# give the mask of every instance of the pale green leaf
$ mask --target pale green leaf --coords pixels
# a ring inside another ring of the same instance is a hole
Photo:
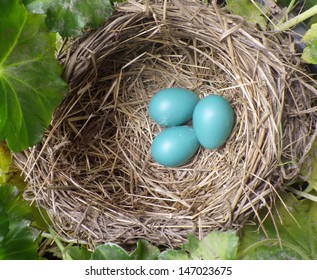
[[[267,20],[265,16],[268,12],[268,8],[259,4],[258,2],[249,0],[226,0],[228,10],[232,13],[238,15],[242,16],[247,21],[254,24],[259,24],[263,30],[265,30],[267,25]]]
[[[10,177],[10,173],[11,159],[11,154],[7,147],[4,143],[0,143],[0,185],[3,184],[7,183]]]
[[[131,260],[131,258],[129,254],[122,248],[118,245],[113,243],[109,243],[105,244],[99,245],[93,253],[91,257],[92,260]]]
[[[191,259],[198,260],[232,260],[236,259],[237,255],[238,242],[238,238],[235,231],[231,231],[221,232],[215,230],[208,234],[204,239],[200,240],[195,237],[191,235],[188,236],[188,242],[182,245],[182,249],[186,250],[189,254]]]
[[[186,251],[181,249],[182,250],[179,250],[167,249],[159,255],[159,259],[162,260],[189,260],[189,257]]]
[[[54,32],[58,32],[63,37],[72,37],[81,35],[87,27],[96,28],[100,26],[111,15],[113,10],[111,0],[96,0],[92,1],[82,0],[52,0],[48,1],[34,0],[23,0],[28,10],[34,13],[47,13],[46,23],[50,30]]]
[[[317,23],[314,24],[313,23],[310,29],[309,29],[303,37],[302,39],[306,46],[303,52],[302,57],[307,63],[316,64],[317,64]]]
[[[239,258],[244,259],[282,259],[286,260],[293,259],[317,259],[317,203],[306,199],[299,200],[292,194],[284,194],[282,197],[284,203],[277,201],[276,208],[272,213],[272,217],[267,218],[263,224],[266,234],[259,227],[259,225],[253,225],[245,226],[242,230],[242,237],[239,249]],[[275,223],[272,221],[273,216]]]

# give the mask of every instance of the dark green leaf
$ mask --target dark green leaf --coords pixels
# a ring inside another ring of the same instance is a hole
[[[61,69],[54,56],[55,50],[55,34],[46,32],[44,25],[44,16],[40,15],[29,14],[19,0],[10,0],[1,4],[0,15],[0,35],[1,39],[0,46],[0,140],[6,140],[10,149],[17,151],[22,150],[36,143],[40,140],[45,127],[49,125],[53,111],[56,107],[63,97],[67,89],[65,82],[59,76]]]
[[[9,231],[9,220],[8,215],[5,210],[3,204],[0,204],[0,245],[8,233]]]
[[[139,260],[154,260],[158,259],[159,253],[160,255],[160,250],[156,247],[150,244],[148,241],[144,240],[139,240],[137,243],[137,248],[132,252],[130,256],[132,259]]]
[[[90,260],[92,255],[93,254],[89,251],[88,251],[86,247],[80,246],[73,246],[68,249],[67,248],[67,252],[72,259],[75,260]]]
[[[38,205],[34,203],[33,204],[29,206],[32,213],[33,220],[31,226],[44,231],[47,230],[52,223],[48,214],[46,210],[42,208]]]
[[[16,259],[38,259],[37,250],[38,246],[37,239],[39,232],[30,227],[32,217],[29,206],[27,204],[19,195],[18,190],[16,187],[2,185],[0,188],[0,240],[0,259],[7,259],[11,260]]]
[[[47,25],[51,31],[60,33],[62,37],[72,37],[81,35],[85,28],[89,27],[96,28],[100,26],[112,13],[112,5],[111,0],[97,0],[93,1],[81,0],[53,0],[49,1],[33,0],[24,0],[24,2],[29,11],[36,13],[46,13],[47,17],[46,21]]]
[[[259,225],[253,225],[245,226],[242,231],[242,235],[241,244],[239,248],[239,258],[246,259],[317,259],[317,203],[311,201],[306,199],[302,200],[297,200],[293,194],[285,194],[282,198],[284,203],[278,202],[275,209],[272,213],[277,228],[275,228],[272,218],[267,218],[263,224],[267,237],[262,230],[257,231]]]
[[[110,243],[106,243],[108,244],[99,245],[96,249],[92,254],[91,259],[94,260],[130,260],[132,259],[126,251],[118,245],[116,244]]]

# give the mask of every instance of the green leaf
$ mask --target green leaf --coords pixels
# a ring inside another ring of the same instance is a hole
[[[98,246],[94,252],[92,254],[91,259],[94,260],[130,260],[132,259],[128,253],[122,248],[118,245],[113,243],[106,243],[108,244],[103,244]]]
[[[1,4],[0,15],[0,35],[1,39],[0,48],[0,140],[6,140],[10,149],[16,151],[20,151],[36,143],[40,140],[45,127],[49,125],[53,111],[61,100],[66,92],[67,88],[66,84],[59,76],[61,69],[54,56],[55,50],[55,34],[46,32],[44,24],[44,16],[29,14],[19,0],[10,0]]]
[[[162,260],[188,260],[190,259],[186,251],[182,249],[178,250],[168,249],[167,250],[163,252],[159,255],[159,259]]]
[[[150,244],[148,241],[144,240],[139,240],[137,243],[137,247],[130,255],[131,258],[137,260],[154,260],[158,259],[159,253],[160,255],[160,250],[156,247]]]
[[[109,243],[98,246],[91,256],[91,259],[96,260],[152,260],[157,260],[160,253],[160,250],[156,247],[152,245],[146,240],[138,240],[136,249],[130,254],[117,244]]]
[[[73,246],[68,249],[67,248],[67,253],[68,253],[72,260],[90,260],[92,255],[92,254],[86,247],[80,246]]]
[[[268,12],[268,8],[265,7],[255,2],[251,2],[251,0],[226,0],[227,6],[227,7],[231,13],[242,16],[244,18],[250,23],[259,24],[263,30],[265,30],[267,25],[267,20],[265,16]]]
[[[221,232],[217,231],[213,231],[204,238],[205,239],[200,240],[190,234],[188,237],[188,243],[182,245],[182,248],[177,250],[169,249],[163,252],[162,252],[156,247],[150,244],[145,240],[138,240],[136,249],[130,254],[117,244],[109,243],[98,246],[92,254],[91,259],[96,260],[158,260],[156,259],[165,260],[218,260],[216,259],[225,260],[229,260],[236,259],[238,243],[238,237],[234,231]]]
[[[0,185],[4,184],[8,184],[13,185],[17,187],[21,190],[25,189],[26,183],[24,179],[21,175],[20,171],[16,170],[12,163],[11,153],[7,146],[4,142],[0,142]]]
[[[25,201],[20,196],[17,188],[12,186],[2,185],[0,188],[0,259],[14,260],[15,259],[37,259],[38,257],[37,251],[38,245],[37,239],[39,232],[33,228],[30,227],[32,217],[30,209]]]
[[[275,228],[272,218],[267,218],[263,224],[266,234],[261,230],[257,231],[259,225],[253,225],[245,226],[242,231],[242,238],[238,253],[240,259],[317,259],[317,203],[306,199],[301,200],[297,200],[293,194],[284,194],[282,197],[284,203],[278,202],[275,209],[272,213],[277,228]]]
[[[232,260],[236,259],[237,254],[238,242],[238,238],[235,231],[220,232],[215,230],[208,234],[204,239],[200,240],[195,237],[191,235],[188,236],[188,243],[183,244],[182,248],[190,253],[190,259],[199,260]]]
[[[9,174],[10,169],[11,165],[11,154],[7,147],[4,143],[0,143],[0,185],[3,184],[7,183],[10,177]]]
[[[238,238],[235,231],[220,232],[215,230],[210,233],[204,238],[201,240],[197,239],[195,236],[191,235],[188,236],[188,242],[182,245],[181,249],[176,250],[168,249],[159,255],[159,259],[164,260],[233,260],[237,258],[238,242]]]
[[[306,45],[306,46],[303,52],[302,57],[307,63],[316,64],[317,64],[317,23],[314,24],[313,23],[310,29],[309,29],[303,37],[302,40]]]
[[[176,250],[168,249],[159,255],[159,259],[164,260],[233,260],[237,258],[238,242],[238,238],[235,231],[220,232],[215,230],[210,233],[204,238],[201,240],[197,239],[195,236],[191,235],[188,236],[188,242],[182,245],[181,249]]]
[[[0,243],[4,240],[9,231],[9,224],[10,226],[8,215],[5,211],[4,207],[1,203],[0,206],[0,239]],[[1,252],[1,247],[0,250]]]
[[[87,27],[97,28],[111,15],[113,10],[111,0],[97,0],[93,1],[81,0],[53,0],[49,1],[47,0],[43,1],[39,0],[23,0],[28,10],[34,13],[47,13],[46,23],[50,30],[54,32],[58,32],[63,37],[73,37],[81,35]]]
[[[50,5],[50,3],[53,1],[49,0],[22,0],[23,3],[27,8],[30,12],[37,14],[45,14]]]

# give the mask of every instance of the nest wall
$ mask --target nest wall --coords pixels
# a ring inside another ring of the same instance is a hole
[[[181,244],[190,232],[201,238],[213,229],[239,228],[250,215],[256,214],[260,207],[270,208],[273,200],[281,187],[299,176],[300,169],[315,138],[316,106],[316,92],[312,80],[301,67],[300,57],[290,49],[290,37],[257,31],[253,26],[249,26],[240,18],[226,13],[215,5],[206,5],[201,2],[175,0],[146,4],[132,1],[118,6],[114,15],[98,30],[87,32],[59,55],[65,66],[64,75],[70,86],[70,91],[55,113],[51,125],[40,144],[14,157],[23,171],[29,184],[25,194],[26,199],[47,209],[56,231],[65,238],[85,241],[92,245],[101,242],[131,243],[140,238],[144,238],[155,244],[174,246]],[[184,87],[197,93],[201,98],[213,93],[224,96],[233,106],[236,118],[234,128],[228,141],[220,148],[213,151],[202,149],[185,165],[175,168],[162,167],[153,161],[150,152],[151,141],[163,129],[149,118],[147,107],[150,99],[158,90],[168,87]]]

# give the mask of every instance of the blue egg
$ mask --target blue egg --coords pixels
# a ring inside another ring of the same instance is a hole
[[[158,163],[164,166],[171,167],[175,167],[183,164],[187,162],[196,152],[200,146],[194,131],[192,127],[186,126],[175,126],[167,128],[158,134],[152,143],[151,150],[152,155],[154,160]]]
[[[192,114],[195,107],[199,100],[198,96],[193,92],[186,89],[180,88],[169,88],[158,91],[151,99],[149,105],[149,114],[152,119],[158,124],[164,126],[175,126],[180,125],[186,122],[192,118]]]
[[[234,112],[232,107],[228,101],[221,96],[215,95],[211,95],[202,99],[197,105],[193,113],[193,126],[197,137],[200,143],[204,148],[209,149],[215,149],[223,145],[230,135],[233,127],[234,121]]]

